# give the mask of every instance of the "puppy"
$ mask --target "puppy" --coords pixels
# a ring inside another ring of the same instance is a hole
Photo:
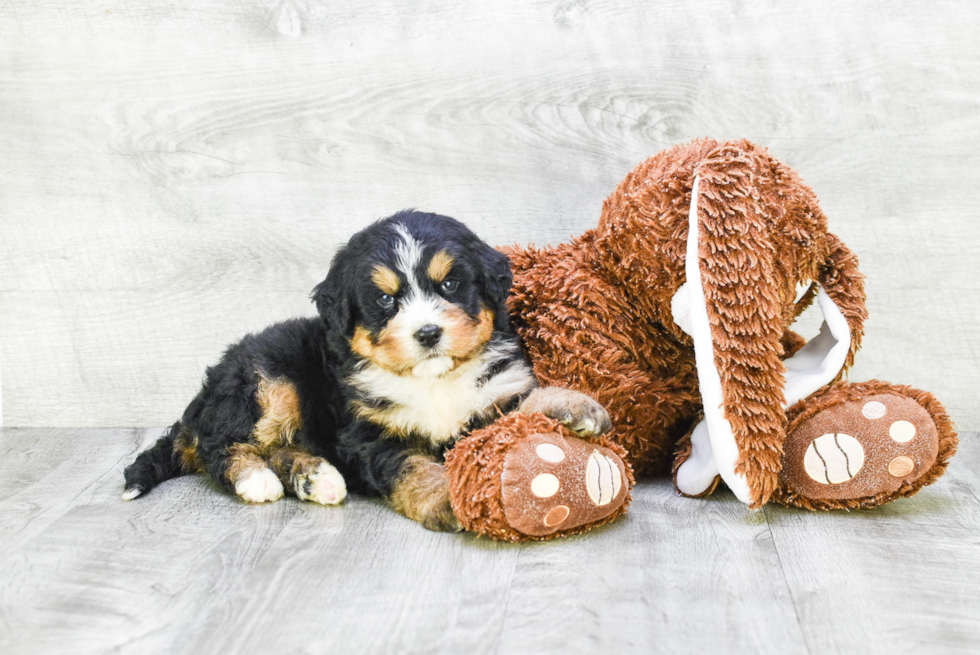
[[[456,439],[510,411],[542,411],[584,436],[600,435],[611,427],[607,412],[587,395],[556,388],[539,388],[509,319],[506,302],[512,279],[508,260],[453,218],[407,210],[377,222],[358,233],[334,257],[328,275],[312,292],[319,317],[285,321],[232,345],[217,365],[207,369],[203,387],[176,424],[125,470],[125,500],[136,498],[168,478],[205,471],[218,483],[250,503],[274,501],[289,493],[303,500],[329,505],[342,502],[348,490],[386,498],[395,510],[433,530],[459,530],[451,509],[443,455]]]

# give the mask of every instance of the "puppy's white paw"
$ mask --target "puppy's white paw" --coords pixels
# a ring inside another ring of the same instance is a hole
[[[283,497],[284,491],[282,483],[274,473],[268,468],[253,468],[246,471],[236,480],[235,491],[242,499],[250,503],[261,503],[275,501]]]
[[[324,505],[336,505],[343,501],[347,493],[345,480],[337,469],[327,462],[323,461],[309,473],[298,475],[293,479],[293,486],[298,498]]]

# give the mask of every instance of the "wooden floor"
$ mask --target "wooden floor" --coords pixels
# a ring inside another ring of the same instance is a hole
[[[870,653],[976,653],[980,648],[980,454],[976,434],[966,434],[946,477],[914,498],[862,513],[813,514],[773,506],[750,514],[726,492],[706,501],[677,498],[666,480],[642,483],[636,490],[630,514],[605,529],[576,538],[541,544],[498,544],[469,536],[430,533],[370,500],[353,498],[340,508],[324,508],[288,499],[266,506],[246,506],[195,476],[175,480],[131,504],[120,501],[122,469],[159,430],[0,429],[0,653],[426,653]]]

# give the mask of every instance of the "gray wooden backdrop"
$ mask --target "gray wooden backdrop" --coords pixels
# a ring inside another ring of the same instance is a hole
[[[751,138],[797,169],[819,194],[834,229],[859,254],[867,278],[871,316],[864,348],[851,379],[881,378],[931,389],[945,401],[962,429],[979,429],[980,350],[973,342],[980,313],[980,185],[980,4],[971,1],[803,2],[504,0],[489,2],[378,0],[363,2],[200,0],[99,1],[9,0],[0,3],[0,348],[2,420],[7,426],[134,426],[163,424],[175,419],[226,342],[278,319],[312,313],[306,294],[323,275],[335,247],[372,219],[412,206],[455,215],[493,243],[556,243],[595,224],[603,199],[636,163],[666,146],[702,135]]]

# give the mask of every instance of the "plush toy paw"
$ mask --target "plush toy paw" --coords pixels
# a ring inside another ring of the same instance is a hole
[[[857,385],[837,384],[791,408],[780,477],[787,490],[784,498],[777,498],[788,504],[815,509],[872,507],[902,496],[909,496],[939,477],[956,448],[956,436],[941,405],[929,393],[905,387],[874,381]]]
[[[539,413],[529,414],[515,412],[461,440],[446,456],[453,509],[464,529],[500,540],[548,539],[585,531],[614,519],[626,510],[633,478],[622,447],[605,438],[598,442],[587,441],[574,437],[558,422]]]
[[[579,439],[552,432],[530,435],[508,451],[505,457],[501,479],[502,501],[505,516],[510,526],[526,535],[542,536],[602,519],[616,511],[625,499],[627,488],[625,468],[621,458],[608,449]]]
[[[528,414],[538,412],[556,420],[580,437],[598,437],[608,432],[613,425],[606,409],[590,396],[580,392],[559,387],[543,387],[533,390],[521,405],[521,411]]]

